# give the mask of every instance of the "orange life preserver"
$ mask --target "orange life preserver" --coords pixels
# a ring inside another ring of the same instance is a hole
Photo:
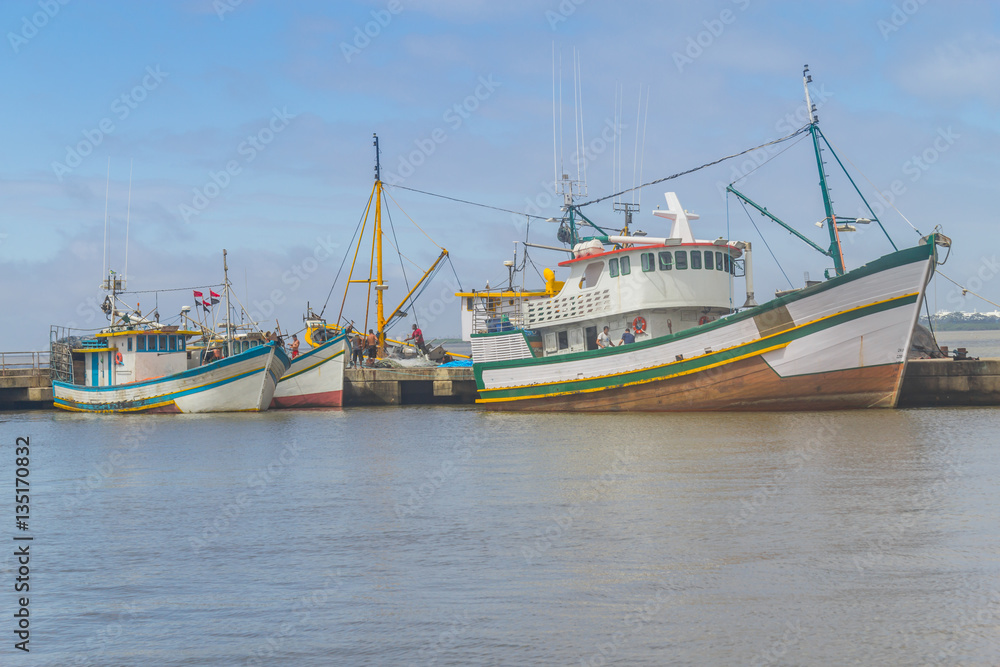
[[[633,321],[633,328],[636,334],[641,334],[645,332],[646,326],[646,321],[643,317],[637,316]]]
[[[121,365],[123,364],[123,360],[121,352],[119,351],[120,352],[116,352],[116,354],[115,361],[117,365]]]
[[[708,322],[709,321],[707,317],[708,316],[702,316],[699,320],[698,325],[702,325]]]

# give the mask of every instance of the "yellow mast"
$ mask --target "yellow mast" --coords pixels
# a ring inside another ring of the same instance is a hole
[[[383,293],[387,286],[383,281],[382,253],[381,200],[381,192],[382,186],[380,178],[380,167],[377,135],[373,135],[376,150],[375,187],[376,191],[375,228],[375,233],[373,241],[376,245],[377,265],[376,300],[376,310],[378,341],[378,356],[385,356],[385,329],[386,320],[384,316],[383,301]]]

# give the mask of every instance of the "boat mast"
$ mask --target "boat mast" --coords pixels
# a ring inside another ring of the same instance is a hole
[[[226,321],[225,319],[226,333],[227,357],[232,356],[232,329],[230,323],[230,306],[228,273],[227,258],[227,250],[223,249],[224,271],[225,300],[226,306]]]
[[[377,134],[373,134],[375,153],[375,187],[376,195],[374,236],[373,241],[376,247],[377,278],[376,287],[376,319],[378,339],[378,348],[379,354],[384,356],[385,340],[385,330],[386,321],[384,314],[383,293],[387,286],[383,281],[382,251],[381,204],[381,195],[382,183],[380,177],[380,161],[378,139]]]
[[[830,245],[828,255],[833,259],[835,271],[838,276],[845,273],[843,254],[838,232],[836,218],[834,214],[821,153],[819,139],[818,118],[816,114],[816,108],[811,102],[808,85],[812,80],[807,64],[803,72],[803,84],[810,123],[809,128],[813,143],[816,157],[826,217],[824,222],[827,226],[830,237]]]

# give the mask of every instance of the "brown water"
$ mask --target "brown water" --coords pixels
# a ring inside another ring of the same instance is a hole
[[[977,409],[706,415],[526,415],[489,413],[470,408],[398,408],[243,415],[100,417],[50,413],[5,413],[0,470],[13,476],[12,439],[28,434],[32,443],[32,652],[12,656],[12,558],[0,557],[1,664],[278,665],[733,665],[737,664],[992,665],[1000,663],[1000,508],[998,500],[1000,409]],[[13,502],[0,507],[7,534],[13,533]]]

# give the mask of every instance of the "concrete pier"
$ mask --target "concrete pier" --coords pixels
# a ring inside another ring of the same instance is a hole
[[[8,369],[0,370],[0,409],[24,409],[51,408],[53,399],[49,368],[12,371]]]
[[[981,406],[1000,406],[1000,359],[965,360],[941,359],[909,360],[904,378],[898,403],[898,407]]]
[[[345,369],[344,407],[380,405],[447,404],[474,403],[477,393],[471,367],[415,367],[405,368]]]

